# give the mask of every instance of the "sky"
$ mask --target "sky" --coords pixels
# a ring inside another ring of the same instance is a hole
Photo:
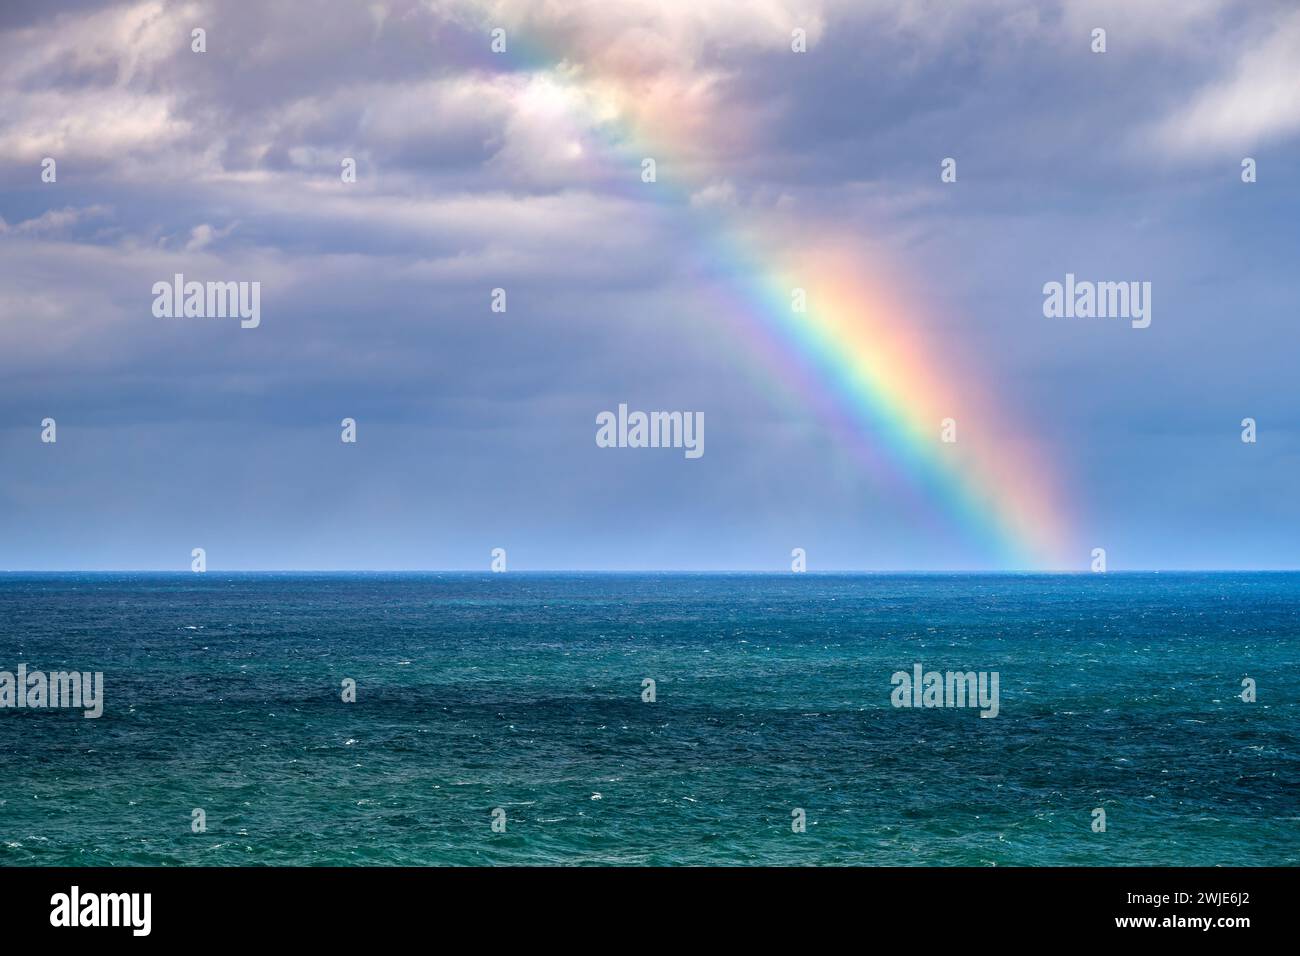
[[[16,2],[0,10],[0,570],[190,569],[193,548],[204,548],[208,569],[488,569],[493,548],[505,549],[509,570],[788,570],[799,548],[809,570],[1089,570],[1103,548],[1108,570],[1300,568],[1300,403],[1296,400],[1300,99],[1300,7],[1286,2],[735,0],[281,2]],[[596,416],[619,407],[703,416],[705,449],[600,447]],[[1150,283],[1150,326],[1121,317],[1047,317],[1044,285],[1077,280]],[[227,317],[157,315],[155,285],[187,280],[259,283],[258,326]]]

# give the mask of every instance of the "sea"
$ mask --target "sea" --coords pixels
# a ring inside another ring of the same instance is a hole
[[[69,707],[0,707],[0,865],[936,865],[1298,865],[1300,853],[1300,573],[917,574],[505,573],[207,573],[0,573],[0,671],[102,673],[102,716]],[[997,716],[944,696],[944,706],[899,706],[898,674],[912,674],[922,672],[998,675]]]

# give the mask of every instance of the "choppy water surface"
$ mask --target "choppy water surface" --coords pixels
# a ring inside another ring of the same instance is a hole
[[[0,863],[55,864],[600,864],[1295,864],[1300,861],[1300,762],[1297,752],[1300,574],[1224,574],[1039,576],[230,574],[0,574],[0,670],[102,670],[106,708],[100,720],[65,711],[0,710]],[[982,720],[975,709],[901,709],[890,706],[891,674],[920,662],[927,669],[999,672],[1000,716]],[[1242,678],[1258,682],[1258,702],[1240,700]],[[191,832],[192,809],[206,811],[207,832]],[[357,681],[357,702],[341,701],[343,679]],[[493,808],[506,810],[506,833],[491,831]],[[805,809],[807,832],[791,832],[793,809]],[[1096,807],[1107,810],[1107,832],[1091,832]],[[655,680],[657,701],[642,702],[642,679]]]

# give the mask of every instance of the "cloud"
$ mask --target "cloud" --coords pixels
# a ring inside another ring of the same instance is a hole
[[[66,207],[48,210],[36,217],[21,221],[11,227],[0,217],[0,234],[13,236],[26,235],[47,236],[65,232],[72,227],[85,221],[104,217],[112,214],[112,208],[101,203],[83,207]]]
[[[690,198],[691,205],[696,207],[717,206],[731,206],[736,204],[736,193],[734,185],[728,180],[724,179],[712,182],[693,193]]]
[[[696,68],[714,61],[720,53],[789,50],[793,28],[806,29],[810,45],[814,45],[825,27],[824,4],[818,0],[623,0],[617,3],[576,4],[555,0],[488,0],[482,3],[436,0],[434,7],[468,25],[480,28],[506,27],[509,38],[531,52],[570,57],[581,64],[592,64],[599,73],[629,77]]]
[[[936,364],[968,364],[1016,413],[998,428],[1033,437],[1077,475],[1079,509],[1110,517],[1117,553],[1155,553],[1182,532],[1126,496],[1129,475],[1170,473],[1150,435],[1205,436],[1250,409],[1268,429],[1265,450],[1283,460],[1295,409],[1286,361],[1296,342],[1286,317],[1297,208],[1279,184],[1300,173],[1288,151],[1278,149],[1256,189],[1225,192],[1223,169],[1151,170],[1152,147],[1178,160],[1283,142],[1296,134],[1295,17],[1282,3],[881,0],[630,0],[619,2],[286,2],[273,4],[119,3],[72,15],[38,5],[0,10],[0,245],[0,442],[29,489],[47,487],[24,424],[57,413],[61,454],[87,465],[58,514],[73,542],[88,518],[108,540],[135,540],[107,505],[183,498],[217,514],[186,482],[190,471],[223,508],[247,508],[247,554],[272,565],[284,532],[266,489],[290,487],[306,528],[354,487],[372,487],[376,542],[405,541],[412,513],[465,524],[466,541],[502,512],[578,566],[631,564],[624,544],[649,525],[666,554],[706,554],[718,565],[761,565],[748,546],[783,554],[794,529],[822,528],[821,566],[933,556],[874,468],[863,469],[783,378],[783,344],[770,364],[743,285],[830,244],[845,250],[845,275],[887,277],[912,293],[890,308],[892,328],[928,334]],[[709,457],[692,473],[621,456],[590,459],[592,415],[625,400],[637,406],[704,409],[710,425]],[[1155,280],[1159,313],[1148,336],[1123,338],[1114,327],[1044,324],[1038,290],[1065,274]],[[193,278],[263,282],[261,328],[151,316],[151,285],[179,271]],[[1227,474],[1200,459],[1181,499],[1238,500]],[[361,420],[364,459],[338,460],[336,424],[345,413]],[[422,551],[437,529],[402,550],[407,563],[458,563]],[[161,458],[176,462],[177,496],[149,469]],[[507,27],[511,53],[491,54],[486,29]],[[1090,54],[1088,32],[1107,27],[1111,52]],[[958,158],[959,182],[939,184],[939,159]],[[208,54],[189,52],[191,26],[208,28]],[[58,184],[39,182],[42,156],[59,159]],[[487,311],[494,287],[509,290],[508,314]],[[755,233],[767,241],[752,260],[733,254]],[[154,540],[174,535],[180,519],[162,512]],[[640,182],[640,160],[656,157],[659,183]],[[809,30],[809,52],[789,51],[794,26]],[[357,159],[358,182],[340,182],[341,158]],[[233,461],[247,487],[222,490]],[[345,543],[321,561],[349,565]],[[28,519],[0,509],[5,528]],[[33,517],[28,540],[47,540]]]
[[[1225,75],[1203,86],[1186,102],[1156,124],[1149,134],[1159,146],[1174,156],[1187,157],[1242,155],[1268,143],[1300,132],[1300,10],[1274,24],[1266,24],[1268,30],[1236,54],[1235,62]]]
[[[193,227],[184,248],[186,253],[195,252],[205,249],[215,241],[222,239],[230,235],[237,227],[237,223],[232,223],[225,227],[220,229],[215,228],[206,222]]]
[[[161,65],[175,54],[180,42],[175,27],[195,14],[195,4],[170,7],[160,2],[145,2],[112,7],[85,15],[71,13],[19,29],[0,32],[0,87],[10,93],[0,100],[0,149],[23,161],[74,156],[103,160],[132,149],[164,147],[188,133],[190,124],[175,114],[175,98],[154,88],[153,82]]]

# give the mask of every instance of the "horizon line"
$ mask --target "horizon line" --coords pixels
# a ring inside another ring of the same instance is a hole
[[[154,574],[162,575],[281,574],[396,574],[429,575],[442,574],[469,575],[728,575],[785,576],[811,575],[912,576],[922,575],[1051,576],[1202,573],[1207,574],[1300,573],[1300,567],[1232,568],[1169,567],[1118,569],[1097,572],[1087,569],[980,569],[976,568],[902,569],[831,568],[798,572],[778,569],[602,568],[598,569],[560,568],[509,569],[505,571],[465,568],[312,568],[210,569],[202,572],[175,568],[114,568],[0,569],[0,574]]]

